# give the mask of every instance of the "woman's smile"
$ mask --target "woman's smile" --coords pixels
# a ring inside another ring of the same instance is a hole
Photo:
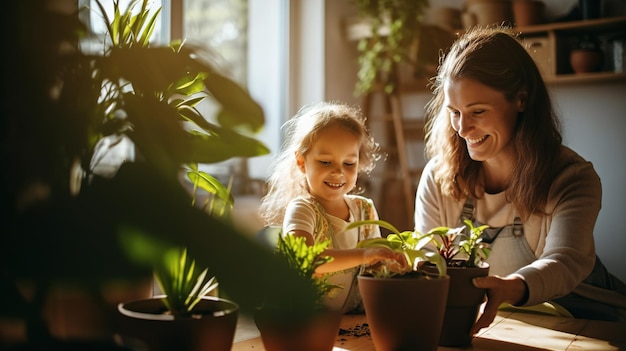
[[[475,146],[480,143],[481,143],[489,137],[489,135],[487,135],[480,138],[465,138],[466,142],[471,146]]]

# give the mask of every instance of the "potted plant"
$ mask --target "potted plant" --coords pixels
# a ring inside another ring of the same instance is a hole
[[[123,300],[106,296],[107,286],[151,280],[153,267],[137,263],[128,253],[130,237],[148,238],[169,247],[186,247],[199,266],[208,267],[219,280],[220,286],[241,308],[250,310],[268,295],[289,296],[305,304],[312,300],[313,292],[308,282],[289,269],[288,265],[239,232],[231,225],[190,204],[190,195],[179,179],[182,165],[212,163],[238,156],[249,157],[268,152],[263,144],[245,134],[257,132],[264,124],[262,109],[243,88],[217,71],[203,49],[189,46],[140,46],[144,36],[133,36],[132,45],[114,47],[106,54],[81,51],[78,44],[89,33],[76,12],[58,12],[56,4],[43,4],[37,0],[8,2],[2,24],[8,44],[12,49],[3,68],[2,112],[3,118],[1,153],[4,167],[2,187],[4,218],[2,254],[1,316],[17,327],[9,345],[24,345],[28,348],[57,349],[80,338],[113,346],[112,327],[118,315],[115,306]],[[92,298],[94,309],[91,317],[101,311],[99,332],[78,336],[72,326],[64,336],[56,333],[55,311],[64,313],[68,310],[53,305],[50,295],[57,288],[70,288]],[[105,151],[122,138],[132,141],[137,158],[127,159],[106,175],[95,172]],[[194,108],[197,96],[185,93],[196,89],[211,96],[221,108],[211,123]],[[116,32],[116,38],[128,36],[129,32]],[[286,285],[279,292],[271,288],[279,284]],[[195,123],[195,131],[184,126]],[[223,248],[236,248],[236,254]],[[259,270],[275,274],[257,274]]]
[[[600,41],[592,35],[588,34],[585,34],[580,37],[571,50],[569,59],[572,70],[576,74],[601,71],[604,59],[604,55]]]
[[[485,289],[475,288],[471,280],[476,277],[487,276],[489,272],[489,266],[486,261],[490,252],[488,245],[482,242],[481,236],[487,225],[475,227],[471,221],[466,219],[463,226],[456,228],[440,227],[432,229],[429,233],[438,253],[444,258],[450,278],[450,288],[446,305],[446,310],[439,345],[453,347],[463,347],[472,344],[471,326],[475,323],[479,308],[484,301]]]
[[[418,72],[418,66],[415,46],[417,45],[423,17],[428,6],[428,0],[357,0],[356,4],[359,18],[367,23],[369,30],[366,36],[359,39],[358,46],[359,58],[358,56],[359,68],[354,94],[360,96],[372,92],[377,86],[381,86],[385,94],[390,95],[397,89],[398,79],[396,69],[399,64],[407,64],[412,67],[414,72]]]
[[[388,222],[380,220],[369,220],[350,223],[347,228],[353,228],[361,225],[374,224],[392,231],[386,238],[367,239],[359,243],[358,247],[383,246],[404,253],[410,266],[409,271],[395,272],[384,263],[364,269],[358,277],[358,284],[375,348],[380,351],[403,350],[436,350],[441,332],[450,281],[443,258],[436,251],[428,251],[424,247],[431,239],[429,234],[423,235],[416,231],[407,231],[401,232]],[[423,269],[424,262],[432,262],[439,270],[435,273]]]
[[[324,304],[324,299],[332,290],[340,288],[327,282],[327,275],[318,275],[314,272],[319,266],[331,260],[332,257],[321,255],[331,241],[318,242],[311,246],[306,244],[305,238],[289,234],[284,237],[278,229],[277,237],[276,254],[287,262],[292,269],[310,282],[315,292],[315,301],[304,308],[294,305],[297,301],[287,298],[271,298],[264,301],[255,311],[254,316],[255,322],[260,332],[265,349],[275,351],[289,351],[293,350],[310,351],[329,351],[333,350],[341,319],[341,312],[327,309]]]
[[[123,345],[143,344],[150,350],[170,350],[174,349],[227,351],[231,349],[236,328],[239,308],[234,302],[215,296],[208,296],[218,285],[214,276],[208,278],[208,269],[200,270],[196,265],[196,261],[188,258],[186,248],[170,248],[164,259],[167,264],[154,274],[164,295],[119,304],[118,309],[121,314],[118,337]]]
[[[144,258],[155,267],[154,276],[162,294],[148,298],[122,302],[117,307],[121,315],[117,336],[122,340],[122,344],[144,343],[148,349],[165,351],[174,349],[227,351],[231,349],[237,324],[239,307],[236,303],[220,297],[217,293],[218,283],[215,276],[210,276],[208,268],[199,268],[194,258],[189,258],[187,247],[154,247],[146,251],[157,253]],[[192,205],[197,205],[198,190],[203,189],[207,196],[200,208],[219,218],[229,219],[234,201],[228,187],[227,189],[214,177],[198,169],[197,164],[192,164],[187,174],[193,185]],[[156,243],[139,238],[133,245],[149,247]]]

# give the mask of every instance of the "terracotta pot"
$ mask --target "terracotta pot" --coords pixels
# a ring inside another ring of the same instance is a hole
[[[206,350],[219,351],[231,351],[238,317],[239,306],[235,303],[225,299],[214,297],[204,297],[194,308],[192,317],[178,317],[165,313],[166,309],[160,297],[118,304],[120,315],[118,334],[124,344],[134,348],[155,351],[183,350],[196,351]]]
[[[511,1],[509,0],[466,0],[464,4],[465,11],[462,16],[464,27],[470,27],[474,25],[483,26],[487,26],[495,24],[509,24],[513,19]]]
[[[332,351],[338,334],[342,315],[341,311],[322,311],[311,316],[290,318],[283,315],[277,315],[261,310],[257,310],[254,314],[255,323],[260,333],[265,350],[272,351],[291,351],[295,350],[304,351]]]
[[[489,265],[485,263],[484,267],[448,267],[447,273],[450,277],[450,288],[447,301],[442,331],[439,343],[440,346],[456,347],[464,347],[472,344],[472,336],[470,333],[471,328],[475,322],[477,317],[480,305],[483,303],[485,295],[485,289],[480,289],[473,286],[472,278],[487,276],[489,272]]]
[[[436,351],[440,337],[450,281],[449,275],[442,278],[432,277],[428,278],[411,276],[388,278],[377,278],[365,276],[358,276],[359,290],[361,294],[374,346],[377,351],[417,350],[426,351]]]
[[[545,8],[545,4],[541,1],[535,0],[513,0],[512,5],[513,13],[516,26],[527,26],[532,25],[539,24],[543,22],[543,12]]]
[[[570,64],[572,68],[575,73],[579,73],[596,72],[601,70],[603,61],[603,52],[599,50],[576,49],[571,51],[570,56]]]

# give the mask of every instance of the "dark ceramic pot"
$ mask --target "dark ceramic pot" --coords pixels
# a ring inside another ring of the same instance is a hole
[[[361,295],[374,346],[377,351],[419,350],[424,351],[436,351],[441,332],[450,280],[449,276],[439,278],[435,276],[427,278],[408,275],[403,277],[385,278],[377,278],[365,276],[358,276],[359,291]]]
[[[117,309],[120,313],[119,330],[118,334],[124,344],[134,349],[157,351],[184,350],[197,351],[205,350],[218,351],[231,351],[238,317],[239,306],[235,303],[225,299],[206,296],[194,307],[192,316],[186,317],[176,317],[168,313],[160,297],[119,304]]]
[[[447,273],[450,277],[450,288],[447,301],[442,331],[439,343],[440,346],[456,347],[464,347],[472,344],[472,336],[470,333],[472,327],[476,320],[480,305],[484,302],[485,290],[474,287],[472,279],[476,277],[483,277],[488,275],[489,267],[486,263],[481,267],[447,267]]]
[[[256,310],[254,313],[255,324],[259,330],[265,350],[272,351],[332,351],[338,334],[342,315],[341,311],[321,311],[317,312],[312,315],[300,316],[290,316],[265,310]]]

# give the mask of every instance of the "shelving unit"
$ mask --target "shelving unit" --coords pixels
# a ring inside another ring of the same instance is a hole
[[[410,164],[411,141],[424,141],[424,117],[405,116],[401,107],[406,95],[410,93],[428,94],[428,78],[436,74],[434,68],[426,73],[429,77],[415,77],[396,66],[395,75],[402,80],[393,94],[385,94],[380,88],[370,93],[363,99],[362,106],[364,113],[379,129],[374,128],[373,132],[384,139],[384,150],[388,157],[378,174],[372,176],[382,185],[374,197],[380,216],[405,230],[412,226],[412,215],[416,186],[421,176],[421,168],[412,168]],[[571,68],[569,61],[569,55],[574,41],[584,34],[592,34],[603,39],[605,54],[608,38],[626,35],[626,17],[615,17],[592,20],[554,23],[516,28],[530,53],[540,69],[547,84],[581,84],[593,82],[622,81],[626,80],[626,72],[614,72],[611,67],[605,64],[604,71],[591,73],[575,74]],[[429,48],[435,56],[454,40],[455,35],[438,27],[425,25],[422,30],[427,31],[419,50],[428,53]],[[369,35],[369,23],[352,18],[347,22],[346,35],[349,40],[355,41]],[[391,198],[395,205],[391,211],[385,212]],[[436,57],[427,57],[427,62],[436,61]]]
[[[551,84],[567,84],[592,82],[621,81],[626,80],[626,72],[615,72],[609,63],[608,56],[610,38],[626,38],[626,17],[620,17],[604,18],[591,20],[564,22],[522,27],[516,27],[529,52],[539,67],[546,83]],[[586,34],[596,36],[602,42],[605,55],[605,63],[602,71],[582,74],[573,72],[569,62],[569,56],[574,44],[581,36]]]
[[[423,141],[423,120],[405,119],[402,113],[402,96],[398,88],[393,93],[387,94],[379,90],[373,91],[365,96],[362,104],[364,114],[370,117],[369,126],[378,139],[382,139],[381,148],[386,155],[381,172],[375,175],[381,183],[380,190],[375,203],[383,205],[379,210],[381,217],[405,229],[412,229],[411,219],[414,205],[415,179],[419,179],[422,170],[410,169],[407,145],[407,140],[417,138]],[[401,211],[397,208],[389,212],[383,207],[391,201],[402,204]],[[382,104],[382,112],[373,112],[376,104]],[[394,185],[400,185],[399,189],[394,189]],[[374,123],[380,127],[380,129],[374,127]],[[400,198],[394,196],[399,194]]]

